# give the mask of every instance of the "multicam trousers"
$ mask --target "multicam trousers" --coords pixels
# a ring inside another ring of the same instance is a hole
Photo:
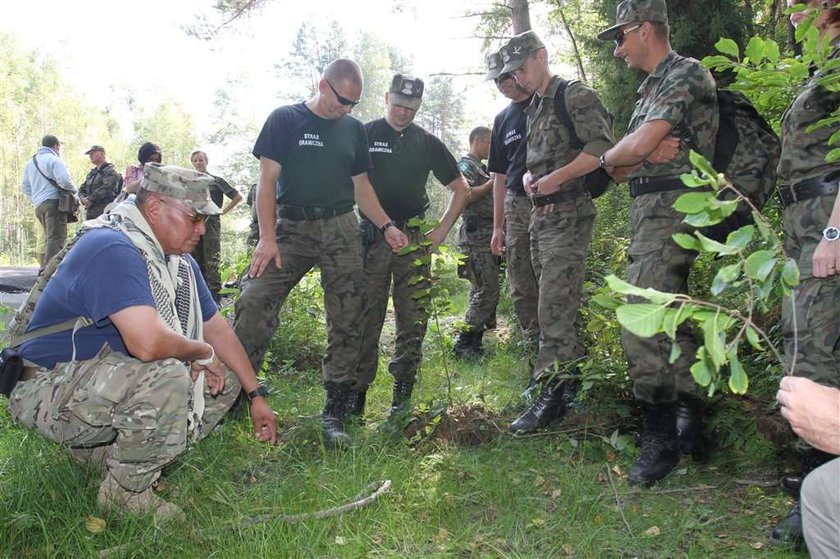
[[[219,271],[221,250],[220,242],[221,232],[221,221],[219,216],[208,216],[205,221],[205,234],[201,236],[198,243],[192,253],[211,292],[218,294],[221,289],[221,280]]]
[[[543,215],[540,210],[532,210],[530,229],[531,256],[534,270],[539,278],[539,296],[538,311],[540,332],[539,349],[534,368],[534,377],[538,380],[552,374],[558,366],[580,359],[585,355],[581,325],[580,309],[587,251],[591,241],[595,215],[595,208],[589,195],[584,193],[570,200],[557,203],[551,213]]]
[[[159,477],[161,469],[183,452],[188,444],[187,420],[193,385],[186,364],[173,358],[146,363],[119,353],[110,352],[106,345],[96,357],[85,361],[58,364],[53,370],[39,369],[33,378],[18,383],[10,397],[10,412],[17,421],[54,441],[70,447],[112,445],[106,461],[108,472],[126,489],[137,492],[145,490]],[[215,397],[205,390],[204,409],[200,427],[190,442],[194,442],[210,433],[238,396],[240,385],[234,374],[227,370],[224,391]]]
[[[536,273],[532,262],[530,250],[530,216],[532,207],[529,198],[525,196],[516,196],[508,191],[504,201],[505,229],[505,243],[506,271],[511,292],[511,298],[515,313],[526,341],[536,352],[539,342],[539,321],[538,312],[539,290],[539,277]]]
[[[366,390],[377,374],[379,340],[386,316],[389,288],[392,292],[396,331],[394,353],[389,365],[389,370],[396,380],[414,382],[422,356],[422,345],[426,330],[429,314],[423,302],[412,297],[419,290],[428,287],[428,280],[417,281],[418,276],[428,278],[431,272],[427,263],[414,265],[419,256],[417,252],[401,256],[394,254],[380,232],[374,228],[372,241],[364,249],[364,268],[367,285],[367,301],[356,385],[356,390]],[[423,236],[417,228],[406,228],[405,232],[412,244],[419,244]]]
[[[277,240],[283,265],[279,269],[271,262],[261,276],[255,279],[243,274],[242,293],[235,306],[236,317],[233,328],[242,343],[255,370],[259,371],[270,341],[279,321],[278,313],[292,288],[316,265],[320,268],[325,308],[328,343],[322,365],[324,381],[337,383],[354,382],[361,344],[362,322],[366,290],[358,219],[353,211],[338,216],[322,219],[297,221],[282,219],[277,222]]]
[[[672,234],[679,232],[691,233],[694,229],[682,222],[684,215],[673,208],[673,202],[686,191],[678,190],[666,192],[644,194],[634,198],[631,207],[632,240],[628,252],[628,282],[643,289],[648,287],[667,292],[687,292],[689,271],[698,253],[682,248],[673,241]],[[622,329],[622,342],[628,362],[629,375],[634,382],[634,394],[638,400],[652,404],[673,402],[681,395],[691,396],[695,390],[695,383],[689,369],[695,358],[698,345],[688,324],[684,323],[677,330],[676,341],[683,352],[674,364],[669,363],[672,342],[664,333],[650,338],[640,338]]]

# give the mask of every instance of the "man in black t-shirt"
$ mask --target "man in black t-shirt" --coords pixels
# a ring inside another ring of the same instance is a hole
[[[469,190],[459,171],[456,160],[442,141],[413,122],[421,103],[424,86],[422,80],[396,74],[385,97],[386,117],[366,123],[372,168],[370,180],[385,211],[409,237],[411,243],[421,245],[420,250],[404,255],[394,254],[379,231],[368,218],[363,216],[362,228],[367,296],[364,331],[354,396],[353,414],[361,416],[364,410],[366,391],[375,378],[378,361],[378,343],[386,314],[389,288],[393,282],[393,302],[396,326],[395,351],[388,368],[395,381],[392,404],[392,413],[407,409],[419,366],[428,317],[423,301],[412,297],[420,290],[428,287],[428,282],[413,281],[417,276],[430,277],[430,263],[421,258],[423,265],[414,265],[421,255],[443,242],[468,200]],[[438,225],[424,236],[417,225],[410,223],[411,218],[422,218],[429,205],[426,184],[430,172],[452,191],[448,206]],[[423,240],[431,241],[432,247],[421,246]]]
[[[535,354],[539,343],[539,323],[538,318],[539,280],[531,260],[529,226],[532,205],[525,192],[522,179],[526,171],[526,110],[533,96],[519,86],[511,73],[500,73],[504,65],[499,53],[492,53],[487,58],[488,67],[487,80],[493,80],[498,90],[511,101],[510,105],[497,115],[493,123],[488,169],[494,176],[494,221],[491,248],[493,254],[500,257],[504,254],[506,261],[506,269],[514,310],[530,352]]]
[[[205,222],[206,232],[201,238],[192,253],[210,290],[215,302],[219,305],[220,299],[221,281],[219,269],[220,259],[221,222],[220,216],[208,216]],[[209,189],[211,198],[218,207],[222,208],[224,197],[229,197],[230,201],[222,210],[222,216],[230,211],[244,199],[241,194],[221,177],[210,175],[214,180]],[[191,162],[197,171],[207,174],[208,158],[205,152],[196,149],[191,155]]]
[[[333,446],[345,446],[351,442],[344,425],[349,409],[359,356],[365,291],[361,243],[358,221],[353,211],[354,202],[381,232],[391,250],[398,251],[407,245],[408,239],[394,224],[380,205],[367,174],[371,167],[366,134],[362,123],[348,115],[360,99],[363,86],[361,68],[352,60],[338,59],[327,65],[319,82],[316,94],[306,102],[278,108],[267,119],[253,149],[261,165],[256,200],[259,227],[259,240],[236,307],[235,332],[242,342],[255,369],[259,368],[278,322],[278,314],[287,294],[313,266],[319,266],[324,294],[328,343],[322,365],[327,396],[322,419],[326,441]]]

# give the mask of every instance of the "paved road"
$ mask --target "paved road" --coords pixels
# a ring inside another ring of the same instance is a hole
[[[13,311],[18,308],[25,299],[29,291],[37,279],[37,267],[0,267],[0,307],[4,307]],[[0,320],[5,326],[11,318],[11,312],[0,308]]]

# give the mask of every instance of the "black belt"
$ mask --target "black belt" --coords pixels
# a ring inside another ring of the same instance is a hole
[[[524,197],[528,196],[524,189],[507,189],[506,191],[507,195],[515,197]]]
[[[294,221],[315,220],[328,218],[344,214],[353,210],[353,206],[341,208],[300,206],[294,206],[280,205],[278,208],[278,217]]]
[[[585,191],[581,188],[574,188],[569,190],[565,189],[546,195],[535,195],[530,197],[531,203],[533,207],[542,207],[550,204],[554,204],[575,199]]]
[[[669,177],[642,177],[631,179],[630,184],[630,195],[634,198],[641,195],[646,194],[671,191],[675,190],[688,189],[688,188],[677,175]]]
[[[834,172],[823,177],[819,177],[802,181],[792,186],[788,185],[779,185],[778,192],[783,208],[797,202],[824,195],[832,195],[837,193],[840,185],[840,172]]]

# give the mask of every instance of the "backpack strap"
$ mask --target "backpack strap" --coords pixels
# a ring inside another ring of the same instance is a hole
[[[72,329],[75,331],[94,323],[92,319],[84,317],[75,317],[50,326],[37,329],[27,333],[11,341],[9,347],[16,348],[31,340]]]
[[[565,80],[561,79],[557,90],[554,96],[554,109],[555,115],[562,125],[566,127],[570,135],[570,149],[581,151],[584,145],[576,133],[575,129],[570,117],[566,104],[565,93],[568,87],[576,83],[578,80]]]

